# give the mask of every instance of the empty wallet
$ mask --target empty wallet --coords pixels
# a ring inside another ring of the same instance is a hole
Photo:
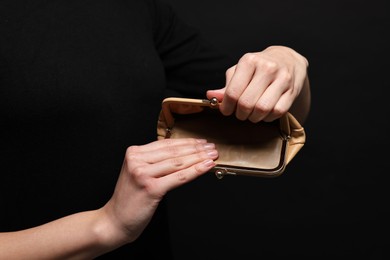
[[[285,170],[287,165],[304,146],[306,139],[306,134],[304,129],[291,113],[287,113],[280,118],[271,122],[265,122],[253,123],[248,120],[244,121],[237,119],[234,115],[225,116],[217,109],[220,104],[217,99],[200,99],[169,97],[162,100],[162,106],[157,125],[157,139],[172,138],[200,138],[205,139],[209,142],[215,143],[219,156],[215,161],[216,165],[212,170],[217,178],[221,179],[226,175],[238,175],[264,177],[275,177],[281,175]]]

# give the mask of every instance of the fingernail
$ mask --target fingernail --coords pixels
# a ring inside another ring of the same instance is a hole
[[[207,154],[208,156],[213,158],[217,156],[218,154],[219,153],[215,150],[210,150],[212,151],[208,151]]]
[[[215,148],[215,144],[213,143],[205,143],[204,145],[203,143],[203,148],[207,150],[210,149],[214,149]]]
[[[196,139],[196,142],[201,143],[205,143],[208,141],[205,139]]]
[[[203,164],[207,167],[211,167],[215,166],[215,162],[213,161],[214,160],[208,159],[204,161],[203,160]]]

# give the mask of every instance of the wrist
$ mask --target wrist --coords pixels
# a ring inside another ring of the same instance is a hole
[[[106,251],[110,251],[115,249],[119,247],[132,241],[128,236],[128,234],[121,229],[117,222],[112,215],[108,213],[106,207],[102,207],[96,211],[97,215],[96,221],[93,228],[93,232],[97,239],[99,246],[106,249]]]

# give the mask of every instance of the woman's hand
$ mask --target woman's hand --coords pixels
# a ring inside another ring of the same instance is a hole
[[[224,88],[217,90],[210,90],[206,93],[208,98],[216,97],[221,102],[220,111],[225,115],[230,115],[234,113],[239,120],[249,120],[253,122],[266,121],[272,121],[280,117],[285,113],[290,110],[295,100],[299,98],[300,103],[295,115],[301,122],[305,120],[310,106],[310,93],[308,84],[307,74],[308,60],[290,48],[282,46],[272,46],[260,52],[245,54],[236,65],[228,69],[226,73],[226,84]],[[299,97],[301,93],[303,97]]]
[[[110,223],[114,237],[124,239],[124,242],[130,242],[135,240],[142,232],[149,222],[163,196],[169,191],[175,188],[191,181],[210,170],[215,165],[214,160],[219,157],[214,144],[208,143],[204,140],[192,139],[163,139],[165,140],[156,141],[146,145],[129,147],[126,153],[121,172],[113,195],[111,199],[102,209],[107,219]]]
[[[0,232],[0,259],[93,259],[100,255],[133,241],[140,235],[151,219],[160,201],[168,191],[191,181],[205,173],[215,165],[214,161],[218,156],[215,145],[208,143],[204,140],[190,139],[167,139],[140,146],[130,146],[126,153],[121,171],[112,198],[100,209],[81,212],[66,216],[39,226],[15,232]]]

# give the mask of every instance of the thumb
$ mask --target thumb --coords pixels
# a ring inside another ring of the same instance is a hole
[[[218,100],[220,103],[223,99],[226,87],[223,88],[214,90],[208,90],[206,94],[207,98],[210,99],[214,97],[218,99]]]

